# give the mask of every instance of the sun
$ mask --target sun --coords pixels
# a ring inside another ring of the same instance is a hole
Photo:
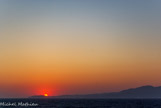
[[[49,95],[46,93],[43,95],[47,97]]]

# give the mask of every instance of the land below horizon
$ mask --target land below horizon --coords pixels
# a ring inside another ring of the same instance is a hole
[[[31,96],[28,98],[91,98],[89,99],[96,98],[115,98],[113,99],[117,98],[115,99],[120,98],[127,98],[125,99],[130,98],[161,98],[161,86],[156,87],[149,85],[145,85],[147,86],[143,86],[135,88],[131,88],[119,91],[120,92],[111,92],[103,93],[89,94],[85,94],[81,95],[83,94],[78,95],[80,94],[68,95],[63,95],[53,96],[39,95]]]

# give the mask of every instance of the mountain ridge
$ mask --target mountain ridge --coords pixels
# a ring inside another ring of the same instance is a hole
[[[146,86],[142,86],[135,88],[131,88],[119,91],[120,92],[114,92],[100,93],[90,94],[78,95],[80,94],[76,95],[67,95],[51,96],[47,97],[50,98],[70,98],[68,99],[73,98],[161,98],[161,86],[156,87],[149,85],[144,85]],[[42,98],[45,96],[32,96],[29,98]]]

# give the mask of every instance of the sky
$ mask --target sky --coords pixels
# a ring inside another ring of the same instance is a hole
[[[45,93],[49,95],[76,94],[83,94],[109,92],[146,85],[161,86],[161,35],[161,0],[0,0],[0,98],[26,97],[34,95],[41,95]]]

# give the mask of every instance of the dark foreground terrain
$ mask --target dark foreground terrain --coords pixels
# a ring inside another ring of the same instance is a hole
[[[45,98],[47,99],[0,99],[0,108],[161,108],[161,99],[49,99]]]

